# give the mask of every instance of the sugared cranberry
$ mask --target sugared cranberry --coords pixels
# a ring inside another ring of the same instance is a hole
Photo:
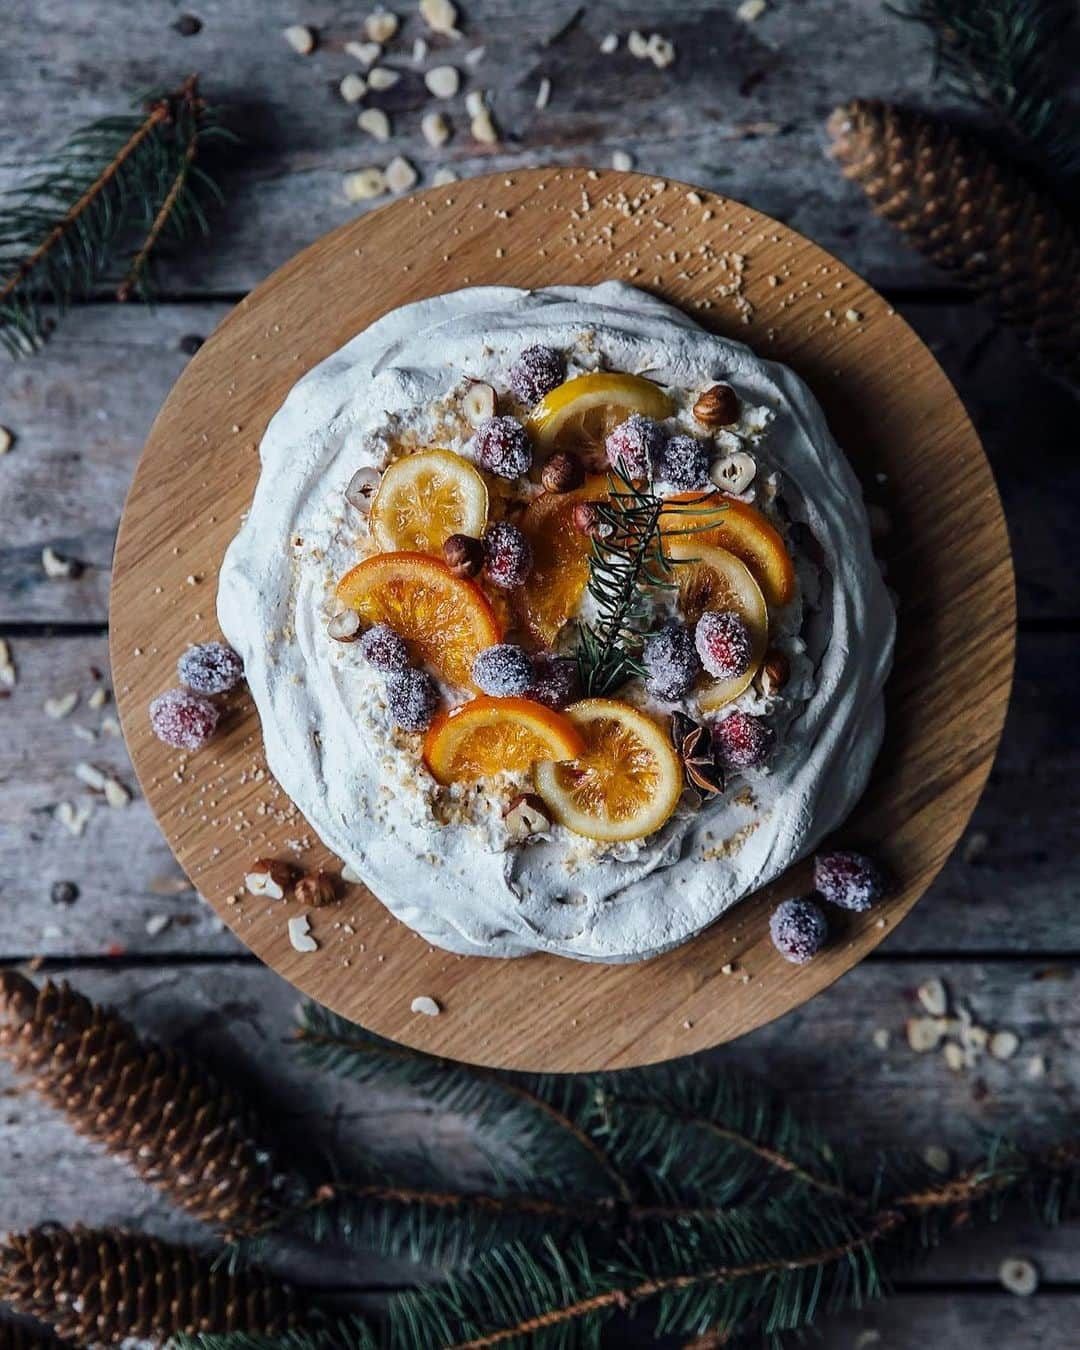
[[[230,647],[218,641],[190,646],[179,659],[177,669],[181,682],[190,689],[200,694],[217,694],[227,692],[236,686],[243,678],[243,665],[240,656]]]
[[[747,624],[736,611],[708,611],[701,615],[696,626],[694,640],[697,652],[706,671],[718,679],[733,679],[745,674],[749,668],[751,653],[751,639]]]
[[[510,368],[509,380],[512,391],[522,403],[531,406],[564,381],[566,376],[565,360],[561,354],[549,347],[542,345],[534,345],[523,350]]]
[[[771,748],[774,739],[771,727],[762,719],[741,711],[734,711],[713,727],[713,743],[719,759],[724,766],[731,769],[753,768],[763,762]]]
[[[374,625],[365,632],[359,640],[358,649],[362,657],[381,673],[387,675],[401,674],[409,667],[408,651],[404,641],[388,624],[380,623]]]
[[[859,912],[866,911],[884,895],[886,887],[882,874],[873,862],[864,855],[849,851],[835,851],[814,856],[814,887],[823,900],[842,908]]]
[[[687,435],[678,435],[670,438],[663,447],[654,467],[655,477],[674,488],[683,491],[706,488],[709,484],[709,451],[707,443]]]
[[[774,946],[787,961],[796,964],[806,964],[824,946],[828,933],[827,923],[823,912],[813,900],[808,898],[797,898],[784,901],[776,909],[770,919],[770,933]]]
[[[684,624],[673,618],[666,623],[646,641],[642,654],[642,662],[646,670],[646,688],[654,697],[667,701],[677,701],[687,695],[701,671],[701,665],[695,647],[694,638]]]
[[[580,670],[576,659],[542,653],[533,658],[533,682],[525,695],[556,710],[564,709],[581,697],[581,687]]]
[[[439,700],[437,687],[429,675],[419,670],[407,670],[401,673],[391,675],[386,682],[386,693],[388,707],[397,725],[406,731],[417,732],[426,730],[433,719]]]
[[[471,442],[473,454],[478,465],[489,473],[510,480],[517,478],[527,473],[532,463],[533,454],[531,442],[523,426],[512,417],[498,416],[487,419],[479,426]]]
[[[514,589],[524,584],[532,567],[533,561],[532,547],[521,529],[509,522],[497,521],[488,526],[483,538],[485,556],[484,569],[489,581],[503,589]]]
[[[198,750],[210,740],[218,726],[219,708],[204,697],[184,688],[174,688],[154,699],[148,708],[151,725],[157,738],[174,748],[192,751]]]
[[[521,647],[514,644],[505,643],[491,646],[478,653],[472,664],[472,677],[477,686],[486,694],[497,697],[521,696],[533,683],[533,669],[531,659]]]
[[[632,413],[628,419],[613,429],[605,440],[605,451],[611,467],[621,472],[630,479],[642,479],[651,477],[655,465],[663,450],[664,432],[658,423],[640,414]]]

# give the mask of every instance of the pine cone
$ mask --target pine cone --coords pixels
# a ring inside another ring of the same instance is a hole
[[[296,1300],[292,1289],[255,1270],[231,1273],[190,1248],[175,1246],[124,1230],[45,1225],[10,1237],[0,1252],[0,1298],[18,1312],[37,1317],[81,1346],[115,1345],[127,1338],[161,1339],[183,1332],[190,1334],[246,1330],[278,1335],[296,1321]]]
[[[1021,331],[1047,363],[1075,382],[1080,382],[1080,235],[1058,208],[1015,169],[998,160],[981,142],[923,114],[879,102],[858,100],[835,110],[826,125],[833,142],[831,152],[846,176],[861,184],[877,213],[895,225],[914,247],[995,306],[1003,320]]]
[[[66,1113],[77,1131],[97,1140],[167,1194],[172,1201],[199,1218],[238,1232],[259,1226],[274,1213],[274,1197],[282,1182],[241,1096],[174,1050],[141,1043],[130,1023],[61,984],[45,983],[40,989],[16,971],[0,971],[0,1051],[50,1104]]]

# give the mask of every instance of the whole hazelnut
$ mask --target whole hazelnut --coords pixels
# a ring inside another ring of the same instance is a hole
[[[349,643],[356,641],[361,635],[361,631],[359,614],[355,610],[347,609],[334,614],[327,624],[327,633],[330,638],[338,642]]]
[[[541,472],[541,484],[547,492],[558,494],[569,492],[580,486],[584,481],[584,468],[577,456],[567,452],[555,452],[545,463]]]
[[[447,537],[443,545],[444,560],[454,575],[463,578],[469,578],[477,575],[483,565],[484,557],[483,545],[479,539],[462,533],[456,533]]]
[[[303,876],[295,885],[295,898],[300,904],[310,907],[321,907],[332,903],[336,898],[336,888],[333,878],[321,870]]]
[[[790,677],[790,663],[786,654],[778,649],[771,649],[765,654],[759,677],[759,683],[763,694],[770,696],[782,689]]]
[[[525,793],[514,797],[504,810],[503,817],[511,839],[516,842],[520,842],[532,835],[546,831],[549,827],[551,822],[545,803],[537,794]]]
[[[293,867],[289,863],[279,860],[262,858],[255,861],[245,876],[245,887],[251,895],[281,900],[292,885],[295,874]]]
[[[572,524],[578,532],[591,538],[606,538],[612,533],[612,527],[609,522],[604,521],[596,504],[592,502],[578,502],[574,507],[572,513]]]
[[[721,427],[730,425],[736,422],[739,416],[739,400],[734,390],[728,384],[716,384],[699,396],[693,407],[693,416],[701,424],[707,427]]]

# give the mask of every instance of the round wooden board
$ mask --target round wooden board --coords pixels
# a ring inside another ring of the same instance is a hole
[[[1007,531],[991,472],[963,406],[924,344],[866,283],[804,237],[736,202],[636,174],[563,169],[516,172],[454,184],[394,202],[323,237],[271,276],[227,317],[186,368],[151,430],[124,512],[116,550],[111,609],[111,654],[120,714],[138,777],[166,836],[198,889],[254,953],[304,992],[377,1033],[432,1053],[488,1065],[546,1071],[579,1071],[644,1064],[715,1046],[790,1011],[832,982],[878,944],[923,894],[964,829],[989,770],[1005,714],[1014,654],[1014,592]],[[310,914],[318,952],[300,955],[290,946],[285,921],[298,907],[241,895],[243,872],[257,856],[291,856],[306,865],[338,866],[264,770],[258,718],[246,693],[236,697],[216,742],[188,758],[155,740],[146,719],[149,699],[175,683],[175,661],[187,643],[215,637],[216,570],[255,489],[262,432],[295,380],[379,316],[404,303],[467,285],[593,284],[614,277],[632,281],[687,309],[700,321],[792,366],[809,382],[872,499],[886,504],[894,526],[884,549],[901,610],[896,668],[887,688],[888,733],[869,791],[840,836],[881,856],[898,882],[891,899],[868,915],[829,914],[835,933],[828,949],[803,969],[786,964],[770,946],[766,922],[776,900],[808,888],[805,862],[681,948],[646,963],[612,968],[544,956],[501,961],[453,956],[431,946],[391,917],[365,888],[350,885],[337,905]],[[418,994],[437,999],[441,1016],[415,1015],[409,1005]]]

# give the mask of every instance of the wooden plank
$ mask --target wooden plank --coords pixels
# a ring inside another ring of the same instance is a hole
[[[889,1147],[946,1146],[959,1164],[972,1159],[991,1132],[1017,1130],[1028,1144],[1048,1146],[1074,1127],[1080,1065],[1071,1050],[1080,1031],[1075,962],[1066,981],[1039,980],[1033,963],[916,965],[879,960],[861,966],[795,1014],[711,1055],[716,1067],[761,1074],[784,1091],[793,1108],[830,1131],[838,1147],[870,1167],[874,1149]],[[322,1148],[341,1158],[386,1158],[387,1149],[423,1148],[460,1185],[477,1176],[477,1140],[468,1122],[433,1108],[413,1091],[346,1084],[302,1068],[287,1046],[297,994],[271,971],[251,965],[192,965],[174,969],[133,968],[122,963],[66,971],[75,987],[129,1015],[145,1033],[185,1047],[243,1086],[280,1129],[295,1156],[314,1165]],[[0,1116],[0,1149],[8,1163],[0,1172],[0,1232],[42,1220],[133,1223],[168,1237],[197,1237],[199,1230],[29,1095],[12,1095],[16,1085],[5,1068],[0,1075],[5,1104]],[[912,1008],[912,988],[930,975],[938,975],[991,1026],[1009,1026],[1023,1038],[1022,1050],[1013,1063],[989,1062],[975,1075],[952,1075],[938,1055],[918,1056],[902,1045],[901,1029]],[[999,1261],[1020,1251],[1038,1260],[1047,1281],[1074,1280],[1080,1253],[1080,1225],[1048,1231],[1021,1216],[1005,1225],[967,1234],[948,1245],[912,1277],[923,1283],[995,1282]],[[410,1278],[407,1266],[344,1265],[326,1257],[308,1277],[322,1285],[382,1285]],[[1026,1077],[1025,1062],[1036,1052],[1047,1056],[1048,1074],[1037,1082]],[[879,1024],[894,1032],[894,1044],[883,1053],[872,1044],[871,1031]],[[296,1253],[285,1252],[282,1263],[295,1271]]]
[[[148,429],[164,397],[189,359],[179,345],[184,338],[209,335],[230,307],[210,302],[161,306],[152,311],[108,305],[83,307],[67,319],[45,353],[18,363],[0,362],[0,422],[19,436],[15,449],[0,461],[0,494],[4,503],[5,530],[0,545],[0,622],[105,621],[113,540],[123,498]],[[914,301],[899,306],[943,364],[974,419],[996,474],[1008,515],[1015,555],[1021,616],[1045,620],[1076,612],[1071,503],[1080,493],[1080,463],[1073,451],[1074,400],[1064,388],[1042,375],[1013,335],[996,327],[984,312],[967,304],[931,304]],[[41,567],[41,550],[46,544],[89,565],[77,582],[49,581]],[[870,485],[873,497],[887,505],[893,496],[887,486]]]
[[[290,0],[208,0],[196,7],[203,29],[190,39],[175,32],[176,8],[164,0],[136,6],[64,6],[62,12],[43,11],[33,0],[10,0],[9,40],[0,56],[0,111],[9,144],[24,164],[51,150],[81,121],[118,111],[118,99],[200,69],[209,95],[228,106],[245,143],[237,169],[227,175],[229,203],[208,250],[197,246],[162,275],[171,292],[232,293],[250,288],[304,245],[355,214],[341,192],[342,173],[400,152],[412,158],[428,182],[436,166],[450,164],[461,176],[546,163],[609,164],[613,147],[628,149],[645,172],[665,174],[730,194],[808,234],[882,285],[925,281],[935,274],[870,213],[862,198],[822,157],[823,122],[833,103],[859,93],[911,101],[929,97],[929,56],[921,29],[901,22],[873,0],[822,0],[775,9],[751,25],[709,0],[655,7],[647,17],[629,0],[593,4],[558,42],[544,45],[575,12],[570,0],[538,7],[527,0],[475,0],[462,7],[466,39],[459,45],[434,38],[422,68],[412,65],[412,42],[425,31],[413,5],[402,7],[403,26],[386,59],[403,77],[393,89],[370,99],[394,115],[395,144],[380,148],[355,127],[356,110],[337,95],[338,81],[357,64],[342,52],[345,41],[358,36],[359,12],[333,5],[310,17],[319,25],[320,47],[310,59],[296,56],[280,35],[298,16]],[[470,86],[489,89],[504,143],[487,151],[470,138],[461,97],[446,106],[457,131],[449,146],[433,152],[420,135],[421,110],[429,105],[420,70],[448,60],[461,65]],[[678,59],[665,71],[628,55],[625,35],[645,22],[674,41]],[[533,106],[541,77],[552,80],[552,102],[541,112]],[[603,56],[598,43],[610,31],[623,37],[617,54]],[[464,66],[465,52],[484,47],[479,65]],[[0,187],[18,179],[18,166],[0,172]]]
[[[0,746],[0,902],[5,908],[0,955],[50,954],[75,956],[102,952],[114,944],[144,954],[234,952],[239,947],[191,890],[165,893],[182,875],[141,796],[124,811],[97,805],[84,838],[73,838],[52,815],[56,802],[89,800],[92,796],[73,774],[80,760],[113,770],[133,789],[135,782],[122,743],[106,735],[89,744],[76,736],[75,725],[96,730],[116,709],[90,710],[85,702],[96,684],[91,669],[108,670],[105,637],[12,640],[20,680],[0,713],[20,734]],[[1032,633],[1022,636],[1013,701],[995,768],[966,837],[923,902],[884,944],[890,954],[1080,951],[1080,880],[1075,861],[1080,854],[1080,830],[1073,804],[1080,763],[1080,738],[1072,727],[1062,727],[1057,710],[1077,698],[1080,636],[1068,633]],[[82,888],[79,902],[70,911],[47,903],[53,880],[76,879]],[[83,702],[69,718],[57,722],[44,715],[44,700],[78,690]],[[172,916],[168,929],[148,935],[145,923],[159,915]]]

